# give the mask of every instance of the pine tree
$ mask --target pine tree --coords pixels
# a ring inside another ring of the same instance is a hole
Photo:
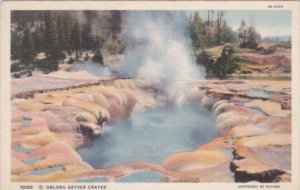
[[[46,26],[45,33],[45,48],[48,60],[49,59],[54,60],[58,60],[59,56],[59,43],[58,39],[57,28],[53,18],[50,12],[48,12],[46,16],[45,25]]]
[[[111,11],[110,14],[111,14],[110,19],[109,25],[109,29],[111,36],[112,39],[115,40],[117,39],[117,37],[121,30],[121,26],[122,22],[121,12],[119,11]]]
[[[239,30],[238,28],[239,35],[238,33],[239,38],[242,38],[244,44],[245,43],[247,42],[247,25],[245,20],[242,20],[241,23]]]
[[[223,29],[222,31],[223,21],[224,12],[222,11],[218,11],[217,13],[216,28],[217,26],[216,31],[215,37],[216,39],[216,44],[219,45],[221,43],[222,39]]]
[[[258,48],[258,44],[256,38],[257,38],[257,34],[256,33],[255,28],[254,26],[250,26],[248,30],[249,36],[248,46],[250,49],[254,49]]]
[[[208,13],[207,20],[205,24],[205,31],[204,29],[206,36],[204,39],[205,39],[205,43],[207,47],[211,47],[213,44],[212,45],[213,31],[213,24],[214,20],[213,19],[214,11],[212,10],[208,10],[207,13]]]
[[[65,50],[66,48],[66,42],[64,30],[62,17],[60,16],[58,17],[57,26],[58,35],[59,47],[60,51]]]
[[[70,50],[71,46],[71,32],[73,24],[73,21],[70,15],[68,14],[64,14],[63,21],[63,31],[65,39],[65,50]]]
[[[93,45],[93,40],[91,34],[91,25],[88,21],[87,23],[83,25],[82,36],[82,48],[89,49],[91,49]]]
[[[204,22],[203,21],[199,15],[198,11],[197,13],[196,11],[194,14],[192,23],[190,29],[190,33],[192,40],[193,45],[195,49],[198,49],[206,45],[205,30]]]
[[[79,50],[81,45],[80,43],[81,39],[80,28],[79,24],[76,22],[73,27],[72,29],[71,36],[71,49],[74,50]]]
[[[99,36],[97,36],[93,38],[93,49],[96,50],[100,49],[102,46],[102,41]]]
[[[221,39],[222,42],[228,43],[237,42],[237,37],[231,27],[228,26],[226,21],[224,19],[223,24],[221,30],[222,30]]]
[[[243,42],[239,45],[241,48],[245,48],[256,49],[258,47],[257,38],[256,40],[257,36],[254,26],[249,26],[249,28],[244,20],[243,20],[239,29],[238,30],[239,34],[239,38],[242,38]]]
[[[30,29],[26,28],[24,32],[24,35],[21,46],[21,62],[28,65],[29,64],[34,60],[35,52],[34,42],[33,41]]]
[[[21,49],[22,39],[20,35],[16,31],[12,31],[11,34],[11,58],[14,59],[19,59],[21,55]]]
[[[37,27],[35,31],[34,31],[32,35],[34,42],[36,51],[39,52],[44,50],[44,45],[43,38],[44,40],[45,31],[43,26],[39,26],[41,27]]]

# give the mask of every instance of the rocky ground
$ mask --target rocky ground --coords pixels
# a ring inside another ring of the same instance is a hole
[[[240,68],[232,75],[237,77],[245,76],[250,78],[254,76],[254,80],[257,75],[266,75],[265,79],[272,77],[270,76],[277,77],[291,77],[291,48],[290,43],[286,42],[276,42],[272,43],[266,43],[262,44],[259,48],[255,50],[238,48],[240,47],[234,45],[234,56],[239,60]],[[224,45],[206,49],[206,50],[212,57],[213,59],[217,59],[221,54]]]
[[[36,65],[34,66],[28,66],[21,63],[19,59],[13,60],[11,60],[11,67],[14,68],[19,68],[17,69],[12,69],[11,72],[11,77],[14,78],[21,78],[25,79],[29,76],[33,76],[38,77],[46,73],[49,73],[49,71],[45,72],[44,70],[38,67],[38,64],[42,64],[46,59],[46,57],[45,52],[40,52],[36,55],[35,59]],[[95,54],[93,51],[89,50],[82,50],[79,54],[75,52],[71,52],[71,53],[64,52],[64,58],[59,60],[58,69],[58,71],[66,71],[71,69],[74,64],[80,63],[84,63],[88,61],[91,61]],[[124,59],[124,54],[113,54],[103,49],[101,51],[100,49],[103,59],[103,63],[105,66],[117,63],[122,60]]]
[[[219,133],[220,137],[200,147],[195,152],[182,153],[172,156],[166,160],[164,166],[172,171],[183,172],[187,173],[187,176],[194,174],[199,181],[224,181],[247,182],[253,181],[266,182],[286,182],[291,180],[291,106],[290,81],[205,81],[200,83],[189,91],[187,97],[192,101],[200,103],[210,109],[216,120],[216,126]],[[260,92],[269,92],[269,94],[263,94]]]
[[[82,160],[76,151],[77,148],[83,145],[92,137],[100,134],[105,123],[129,117],[133,110],[149,109],[165,105],[168,101],[166,96],[159,88],[159,82],[128,79],[117,79],[103,80],[95,78],[89,78],[84,74],[69,76],[65,73],[44,77],[47,82],[43,89],[33,91],[30,84],[37,80],[28,77],[26,84],[21,85],[19,79],[13,80],[12,99],[12,164],[11,172],[13,181],[76,181],[94,178],[105,178],[111,181],[142,171],[150,171],[160,173],[163,177],[162,181],[167,182],[266,182],[289,182],[291,178],[291,85],[289,81],[201,81],[185,93],[186,100],[204,106],[210,110],[215,119],[219,137],[191,152],[183,152],[173,155],[166,159],[162,165],[156,165],[144,163],[130,163],[104,169],[93,168]],[[54,88],[55,80],[68,80],[62,88]],[[83,85],[77,82],[89,79]],[[22,90],[17,88],[23,86]]]

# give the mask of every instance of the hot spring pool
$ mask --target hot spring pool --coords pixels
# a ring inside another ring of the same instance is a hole
[[[245,94],[249,97],[258,98],[270,98],[276,95],[276,93],[266,91],[262,90],[252,90],[248,92]]]
[[[110,126],[105,126],[103,134],[99,137],[93,140],[90,145],[84,147],[78,150],[78,152],[85,161],[95,168],[104,168],[130,162],[144,162],[158,164],[162,164],[167,157],[178,152],[194,150],[198,148],[201,145],[206,143],[217,136],[215,129],[215,123],[210,114],[205,108],[195,109],[190,106],[186,105],[181,107],[175,106],[170,106],[153,110],[133,113],[129,119],[121,121]],[[130,178],[130,182],[135,180]]]

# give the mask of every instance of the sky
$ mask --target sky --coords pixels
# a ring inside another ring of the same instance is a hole
[[[245,20],[249,25],[252,19],[252,23],[256,26],[256,31],[261,34],[262,37],[266,37],[281,36],[291,35],[291,12],[289,11],[271,11],[267,10],[257,11],[244,11],[246,10],[240,11],[233,10],[231,11],[225,11],[225,15],[224,16],[227,21],[228,24],[235,30],[239,28],[241,21],[241,20]],[[207,19],[207,11],[202,10],[204,11],[199,11],[200,15],[203,19]],[[216,18],[216,14],[215,12],[215,16]]]

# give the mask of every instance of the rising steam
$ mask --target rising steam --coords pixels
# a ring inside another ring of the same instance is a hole
[[[195,59],[192,53],[190,40],[188,34],[188,24],[187,15],[183,12],[155,11],[132,11],[128,16],[123,27],[124,32],[123,35],[127,43],[127,58],[120,64],[121,68],[117,69],[125,76],[128,76],[136,78],[156,80],[159,80],[168,93],[170,95],[178,97],[184,93],[187,85],[196,81],[204,78],[204,68],[199,68],[195,63]]]
[[[158,80],[162,86],[170,96],[172,98],[182,97],[188,86],[200,79],[204,78],[205,69],[196,65],[195,57],[192,52],[188,29],[188,16],[186,12],[182,11],[131,11],[122,13],[122,37],[126,44],[126,59],[120,63],[109,67],[121,76],[143,79]],[[91,28],[93,34],[103,36],[109,36],[106,30],[111,13],[107,11],[94,12]],[[86,15],[79,11],[75,11],[70,15],[78,20],[80,25],[84,24],[87,20]],[[99,69],[94,69],[99,66],[92,64],[88,64],[89,71],[95,75],[103,77],[103,73],[98,71]],[[105,76],[113,75],[106,67]]]

